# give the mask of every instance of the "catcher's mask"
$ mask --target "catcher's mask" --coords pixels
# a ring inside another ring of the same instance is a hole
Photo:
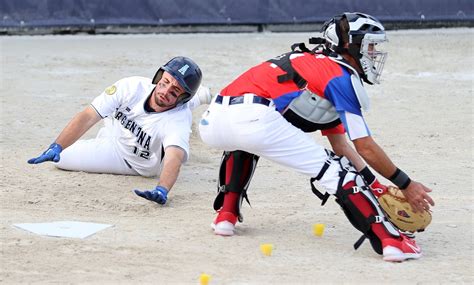
[[[194,96],[198,89],[200,85],[202,77],[202,73],[198,65],[193,61],[189,58],[180,56],[173,58],[168,62],[159,68],[152,80],[152,84],[157,84],[162,77],[164,71],[170,73],[178,82],[183,88],[186,91],[178,97],[176,104],[177,107],[187,102]]]
[[[378,83],[386,60],[387,52],[383,52],[381,48],[381,44],[387,41],[385,30],[382,24],[375,18],[366,14],[356,12],[354,13],[346,13],[336,16],[324,23],[321,30],[325,43],[325,47],[330,50],[339,54],[348,53],[354,58],[363,72],[360,74],[363,80],[370,84]],[[345,43],[349,44],[348,48],[344,48]]]

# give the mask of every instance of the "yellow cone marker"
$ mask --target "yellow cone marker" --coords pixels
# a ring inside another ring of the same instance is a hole
[[[314,235],[319,236],[317,237],[322,237],[323,233],[324,233],[325,225],[323,224],[314,224],[313,227],[313,231]]]
[[[207,274],[204,273],[200,275],[200,285],[208,285],[211,278],[211,276]]]
[[[261,244],[260,247],[261,252],[266,256],[271,256],[273,248],[273,244]]]

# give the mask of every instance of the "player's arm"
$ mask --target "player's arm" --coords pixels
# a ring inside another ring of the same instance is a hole
[[[181,148],[177,146],[170,146],[165,149],[165,154],[163,159],[163,163],[162,170],[160,176],[159,186],[165,187],[169,191],[174,185],[178,177],[180,170],[182,164],[185,158],[185,151]]]
[[[372,168],[396,185],[401,189],[405,189],[404,194],[415,212],[429,209],[429,204],[434,205],[434,202],[428,194],[431,190],[422,184],[412,180],[392,162],[388,156],[382,149],[373,139],[364,119],[362,115],[361,106],[354,88],[336,88],[330,83],[326,88],[325,95],[327,99],[331,101],[337,111],[349,137],[360,155]]]
[[[60,159],[60,154],[62,150],[70,146],[76,141],[88,130],[102,118],[98,114],[92,106],[88,106],[81,112],[76,115],[67,125],[63,130],[55,141],[55,142],[50,145],[48,149],[39,156],[35,158],[28,160],[28,163],[32,164],[36,164],[41,163],[47,161],[51,161],[58,162]]]
[[[75,116],[68,124],[63,130],[58,137],[55,142],[61,145],[63,149],[67,148],[75,142],[94,125],[102,119],[92,106],[88,106],[81,112],[75,115]]]
[[[182,164],[185,159],[186,153],[183,149],[177,146],[170,145],[166,148],[163,160],[162,170],[160,174],[160,178],[159,185],[154,188],[156,189],[143,191],[139,190],[134,190],[135,194],[148,200],[150,200],[162,205],[166,203],[168,193],[171,189],[177,180],[180,170]]]
[[[371,136],[367,136],[352,140],[357,151],[368,164],[376,171],[396,185],[401,189],[404,189],[404,194],[410,204],[415,212],[418,211],[428,210],[430,205],[434,206],[434,201],[427,193],[431,192],[432,190],[420,183],[410,179],[407,174],[406,174],[398,168],[395,165],[379,145],[375,142]]]
[[[328,139],[331,145],[334,152],[339,156],[344,156],[349,159],[359,173],[363,176],[364,180],[368,183],[373,193],[378,197],[383,194],[387,191],[387,187],[379,182],[376,177],[366,164],[361,157],[357,152],[348,142],[346,138],[345,132],[331,132],[331,130],[321,131]]]
[[[339,114],[346,130],[358,153],[367,163],[373,169],[389,180],[401,189],[405,190],[404,192],[405,196],[415,212],[429,209],[429,205],[435,205],[432,199],[427,193],[432,190],[418,182],[411,180],[405,173],[395,166],[395,165],[379,145],[374,141],[366,124],[360,112],[356,113],[352,113],[347,111],[340,111]]]
[[[383,176],[388,179],[395,172],[397,167],[395,165],[390,159],[379,145],[373,140],[372,136],[367,136],[365,137],[358,138],[352,141],[357,151],[363,158],[372,168]]]
[[[366,165],[362,159],[354,149],[348,142],[345,134],[326,134],[327,137],[331,145],[333,151],[339,156],[343,156],[347,157],[358,171],[362,170]]]

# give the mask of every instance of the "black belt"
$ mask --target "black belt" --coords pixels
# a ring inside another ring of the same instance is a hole
[[[244,103],[244,95],[240,95],[242,96],[226,96],[224,97],[229,97],[229,105],[240,104]],[[253,103],[261,104],[267,106],[269,106],[271,102],[271,101],[265,98],[254,95],[253,98]],[[215,102],[222,105],[224,96],[220,95],[219,94],[216,98]]]

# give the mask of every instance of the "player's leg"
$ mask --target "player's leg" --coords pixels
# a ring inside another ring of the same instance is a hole
[[[363,233],[363,237],[369,239],[374,250],[378,253],[384,255],[384,260],[393,261],[402,261],[406,259],[421,257],[421,251],[414,241],[401,234],[395,226],[389,221],[369,187],[363,179],[348,162],[348,160],[337,156],[318,145],[306,134],[297,129],[280,122],[272,127],[261,142],[263,149],[253,152],[257,154],[291,168],[299,172],[315,178],[326,190],[330,194],[336,196],[336,200],[344,211],[349,220],[354,227]],[[363,240],[362,238],[356,244],[357,248]],[[286,134],[290,134],[291,139],[286,138]]]
[[[325,149],[315,144],[312,138],[290,124],[277,112],[273,109],[259,104],[247,105],[224,106],[215,104],[210,107],[205,113],[200,123],[200,134],[204,142],[216,148],[229,150],[223,157],[221,164],[220,179],[221,185],[228,185],[230,190],[225,193],[220,192],[213,207],[220,211],[214,223],[215,227],[215,233],[223,235],[232,235],[236,221],[236,216],[241,216],[239,207],[246,190],[257,162],[258,154],[264,156],[269,159],[290,167],[302,173],[312,176],[316,174],[315,165],[319,163],[321,168],[324,164],[327,157]],[[338,182],[336,178],[333,182],[335,188]],[[232,180],[235,184],[231,187]]]
[[[340,205],[352,225],[357,229],[362,232],[363,236],[358,240],[354,246],[355,250],[359,247],[365,238],[368,238],[374,250],[379,254],[383,254],[384,261],[403,261],[407,259],[416,259],[421,257],[421,250],[416,244],[414,240],[409,238],[403,234],[389,221],[370,188],[359,173],[342,170],[340,174],[341,179],[335,194],[336,198],[336,202]]]
[[[219,212],[212,225],[215,233],[219,235],[229,236],[234,234],[235,223],[239,220],[241,223],[243,219],[240,209],[244,198],[248,202],[247,194],[247,190],[256,167],[258,160],[258,156],[242,151],[233,151],[231,152],[224,152],[221,162],[218,184],[218,194],[214,202],[214,209]]]
[[[314,140],[298,130],[294,131],[283,124],[280,130],[274,125],[271,134],[267,134],[266,138],[276,143],[272,145],[262,140],[263,152],[255,151],[255,153],[317,179],[320,185],[324,187],[328,193],[336,196],[336,200],[353,226],[363,233],[363,237],[355,244],[356,249],[361,244],[364,238],[368,238],[374,250],[384,256],[384,260],[391,261],[401,261],[412,258],[421,258],[421,249],[416,245],[415,241],[401,234],[395,226],[389,221],[369,187],[363,179],[350,164],[344,165],[348,160],[337,156],[317,145]],[[290,133],[292,139],[285,142],[284,133]]]
[[[323,148],[315,144],[310,137],[290,124],[277,112],[273,109],[259,104],[245,104],[228,106],[211,103],[210,108],[204,113],[199,126],[201,138],[209,145],[221,149],[227,150],[230,156],[224,155],[221,165],[220,180],[225,176],[225,184],[231,183],[232,178],[240,183],[239,187],[235,187],[224,195],[219,193],[217,200],[222,199],[222,208],[215,223],[220,223],[222,216],[227,216],[228,227],[221,232],[218,227],[218,232],[231,236],[236,220],[235,216],[240,214],[237,207],[242,196],[243,186],[248,184],[256,164],[254,158],[260,155],[284,165],[291,167],[299,172],[314,176],[316,171],[315,164],[319,163],[322,167],[327,156]],[[336,180],[333,185],[338,185]],[[215,206],[216,211],[220,208]],[[242,173],[239,179],[238,174]],[[232,175],[233,171],[237,174]]]
[[[211,114],[209,124],[216,124],[219,131],[214,132],[207,137],[210,144],[219,147],[239,149],[261,156],[312,177],[316,177],[320,185],[324,187],[330,194],[335,195],[343,208],[351,223],[367,237],[376,251],[384,254],[384,260],[400,261],[410,258],[417,258],[421,256],[419,249],[414,242],[398,232],[394,226],[388,221],[373,195],[369,198],[371,191],[354,191],[355,187],[368,187],[362,179],[356,183],[356,175],[341,177],[340,172],[344,170],[337,157],[333,157],[331,153],[315,143],[313,138],[293,126],[271,109],[254,108],[245,114],[237,109],[229,108],[222,112],[215,112]],[[226,123],[230,118],[236,118]]]
[[[55,164],[58,168],[66,170],[90,172],[95,173],[105,173],[129,175],[138,175],[138,173],[134,170],[119,156],[114,144],[114,137],[103,137],[86,140],[79,140],[64,150],[61,154],[61,158],[59,162]]]

